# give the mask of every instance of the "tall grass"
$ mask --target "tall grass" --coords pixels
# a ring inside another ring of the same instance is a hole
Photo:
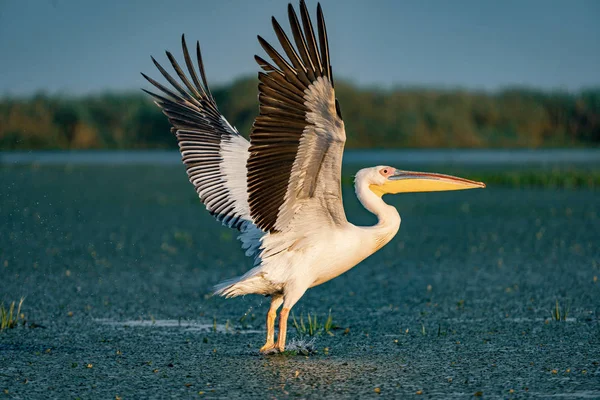
[[[24,319],[21,313],[21,308],[25,298],[21,298],[19,302],[15,314],[15,302],[13,301],[8,308],[9,309],[5,308],[4,303],[0,304],[0,331],[4,331],[5,329],[14,328],[18,325],[19,321]]]
[[[331,310],[329,310],[329,314],[324,323],[320,323],[316,314],[315,313],[312,317],[310,313],[307,314],[307,322],[305,325],[303,313],[301,314],[299,319],[297,320],[294,313],[292,313],[292,323],[297,332],[301,336],[314,336],[323,334],[334,335],[332,331],[337,328],[333,323],[333,318],[331,314]]]
[[[565,321],[567,320],[570,309],[570,304],[565,307],[560,307],[558,300],[556,300],[555,306],[551,311],[552,319],[555,321]]]

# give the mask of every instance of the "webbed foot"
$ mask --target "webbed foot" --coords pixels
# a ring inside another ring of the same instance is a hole
[[[279,348],[274,344],[276,343],[266,343],[259,351],[261,352],[260,353],[265,355],[268,354],[272,354],[280,352]]]

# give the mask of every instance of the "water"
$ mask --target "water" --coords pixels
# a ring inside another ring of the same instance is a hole
[[[109,152],[35,153],[30,156],[50,155],[46,160],[95,159],[98,165],[0,168],[0,243],[0,300],[6,304],[25,296],[23,310],[29,325],[0,333],[0,391],[8,391],[6,398],[196,398],[200,392],[207,398],[368,398],[373,397],[406,398],[422,392],[422,398],[471,398],[477,393],[485,398],[600,398],[600,258],[599,235],[600,201],[595,191],[492,187],[482,190],[388,196],[384,199],[399,210],[403,221],[397,236],[380,251],[340,277],[308,291],[293,309],[296,317],[310,313],[324,322],[330,310],[337,329],[315,337],[316,354],[309,356],[259,356],[258,350],[265,340],[264,321],[269,301],[254,295],[229,300],[209,296],[212,285],[247,271],[252,265],[235,238],[237,234],[221,226],[204,210],[180,165],[177,152]],[[344,185],[344,206],[349,219],[361,226],[375,221],[359,204],[350,186]],[[453,151],[384,152],[390,156],[413,154],[446,161]],[[551,312],[558,302],[567,320],[554,322]],[[467,151],[472,155],[499,157],[505,151]],[[147,165],[121,165],[139,156]],[[290,324],[289,343],[301,336]],[[353,161],[364,162],[372,152],[359,153]],[[574,162],[580,151],[566,151]],[[545,161],[559,157],[550,150]]]
[[[344,155],[344,163],[349,164],[377,165],[388,164],[400,167],[404,165],[434,164],[453,165],[520,165],[573,164],[600,165],[600,149],[467,149],[440,149],[410,150],[395,149],[391,150],[347,150]],[[85,151],[32,151],[0,152],[0,164],[37,164],[52,165],[63,164],[102,165],[106,164],[117,165],[172,165],[181,163],[181,156],[177,150],[141,150],[137,151],[99,150],[87,150]]]

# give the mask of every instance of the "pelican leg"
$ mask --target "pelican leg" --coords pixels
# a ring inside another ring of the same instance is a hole
[[[277,313],[277,309],[280,307],[283,302],[283,295],[276,295],[272,297],[272,298],[270,307],[267,316],[266,320],[267,334],[266,342],[260,350],[261,353],[268,353],[275,350],[275,346],[274,339],[275,321]]]
[[[292,286],[288,287],[284,293],[284,300],[283,307],[280,313],[279,328],[278,339],[276,347],[279,352],[283,352],[285,350],[287,329],[287,323],[289,315],[291,309],[303,295],[307,289],[308,285],[304,286],[303,284],[297,285]]]
[[[279,352],[283,352],[285,349],[287,329],[287,322],[289,314],[291,308],[283,306],[285,307],[280,311],[279,330],[278,337],[277,348]]]

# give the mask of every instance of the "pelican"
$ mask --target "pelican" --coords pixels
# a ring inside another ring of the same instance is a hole
[[[142,73],[145,78],[162,93],[148,92],[172,124],[189,180],[209,212],[227,227],[237,229],[247,256],[254,258],[254,267],[243,275],[218,284],[214,293],[228,298],[250,294],[268,296],[272,299],[266,318],[266,341],[260,353],[281,352],[285,350],[288,314],[308,289],[326,282],[344,273],[387,244],[398,232],[401,221],[398,211],[381,199],[384,194],[457,190],[486,187],[484,183],[436,173],[414,172],[383,166],[362,169],[355,174],[355,192],[361,204],[378,218],[377,224],[369,227],[356,226],[347,221],[342,202],[341,183],[342,158],[346,136],[340,106],[335,95],[326,28],[321,5],[317,5],[317,31],[316,35],[305,1],[300,0],[300,20],[293,6],[288,4],[288,13],[293,43],[273,16],[272,25],[287,59],[259,35],[257,39],[271,61],[254,56],[262,71],[258,73],[259,111],[247,141],[221,114],[208,85],[198,41],[195,47],[200,80],[182,35],[182,50],[189,78],[169,51],[165,53],[180,81],[176,80],[152,57],[153,63],[172,87],[167,87]],[[275,342],[275,319],[281,305],[278,336]]]

